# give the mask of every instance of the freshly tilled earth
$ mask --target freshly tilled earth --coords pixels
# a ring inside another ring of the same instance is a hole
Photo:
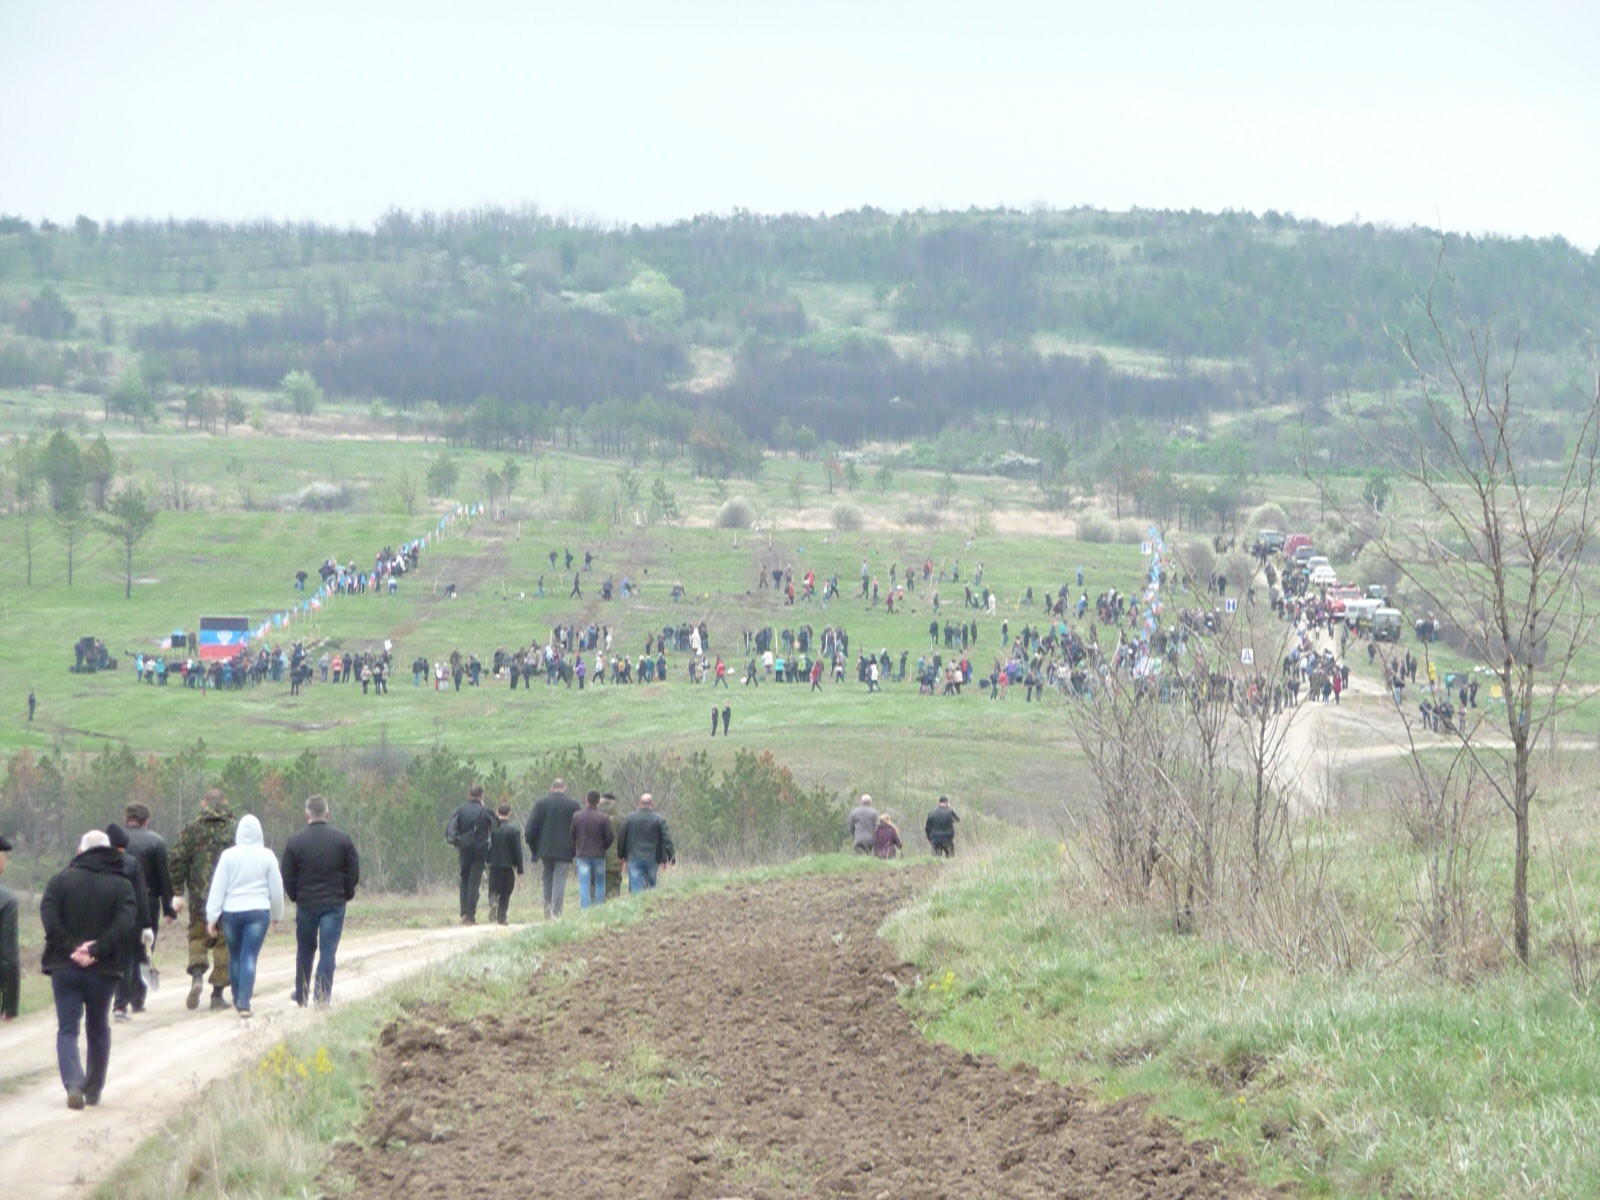
[[[361,1143],[341,1151],[332,1170],[360,1196],[388,1200],[594,1195],[634,1198],[941,1197],[1221,1198],[1260,1195],[1248,1180],[1135,1102],[1099,1107],[1078,1091],[925,1041],[896,998],[915,975],[874,932],[915,882],[907,871],[877,877],[792,880],[709,894],[671,905],[655,918],[571,944],[544,960],[513,1008],[465,1020],[423,1010],[384,1030],[378,1054],[378,1088]]]

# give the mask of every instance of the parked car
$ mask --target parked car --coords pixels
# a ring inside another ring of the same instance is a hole
[[[1270,529],[1262,529],[1258,532],[1255,542],[1255,547],[1258,554],[1273,554],[1283,550],[1287,535],[1281,531]]]
[[[1310,584],[1317,587],[1332,587],[1338,583],[1338,577],[1334,568],[1325,562],[1323,564],[1311,569],[1309,575]]]
[[[1362,599],[1361,589],[1355,585],[1338,585],[1329,588],[1325,597],[1330,611],[1336,615],[1345,613],[1350,602],[1357,601]]]
[[[1309,547],[1313,544],[1310,535],[1305,533],[1292,533],[1287,536],[1282,547],[1282,551],[1286,557],[1294,557],[1302,547]]]
[[[1372,626],[1376,611],[1383,606],[1381,601],[1369,598],[1347,599],[1343,604],[1343,616],[1347,626],[1353,630]]]
[[[1401,636],[1402,620],[1399,610],[1389,607],[1380,607],[1373,613],[1372,624],[1374,640],[1399,642]]]
[[[1379,584],[1368,584],[1365,593],[1368,598],[1382,602],[1386,602],[1389,598],[1389,590],[1385,585]]]

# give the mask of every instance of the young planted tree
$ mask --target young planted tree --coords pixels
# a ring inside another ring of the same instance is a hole
[[[45,445],[40,457],[40,467],[49,497],[52,520],[65,549],[67,558],[67,585],[73,585],[75,548],[88,517],[84,496],[85,471],[82,453],[76,442],[65,431],[57,430]]]
[[[1428,336],[1421,345],[1405,337],[1400,344],[1420,384],[1421,402],[1408,416],[1412,436],[1366,444],[1386,473],[1423,498],[1415,516],[1381,523],[1372,545],[1440,623],[1458,650],[1492,672],[1504,702],[1504,728],[1480,738],[1487,715],[1474,727],[1456,726],[1466,751],[1512,818],[1514,838],[1511,908],[1514,952],[1526,964],[1531,952],[1528,876],[1531,845],[1530,814],[1538,790],[1532,771],[1533,750],[1544,739],[1554,739],[1557,716],[1580,701],[1567,687],[1574,661],[1593,633],[1596,611],[1587,596],[1591,580],[1582,562],[1595,534],[1597,474],[1600,470],[1600,374],[1596,374],[1581,409],[1570,416],[1571,439],[1559,461],[1539,460],[1525,441],[1532,422],[1517,385],[1517,346],[1500,348],[1489,333],[1445,327],[1430,303],[1426,309]],[[1345,419],[1360,433],[1352,410]]]
[[[296,370],[287,373],[282,380],[280,386],[292,411],[300,418],[300,424],[304,426],[308,417],[314,413],[323,399],[323,392],[309,372],[302,370]]]
[[[39,490],[42,478],[38,447],[32,441],[19,438],[13,443],[11,458],[10,485],[14,508],[20,519],[27,585],[31,587],[35,524]]]
[[[112,498],[107,507],[106,516],[98,521],[99,527],[123,547],[125,567],[125,598],[131,598],[131,584],[135,549],[152,528],[156,517],[156,511],[141,488],[133,482],[127,482]]]

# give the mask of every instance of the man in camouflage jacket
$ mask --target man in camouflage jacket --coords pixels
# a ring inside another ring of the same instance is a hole
[[[170,870],[173,892],[181,897],[176,905],[188,905],[188,972],[192,979],[186,1006],[192,1010],[198,1007],[210,955],[212,993],[210,1007],[214,1010],[227,1008],[223,993],[229,978],[228,948],[225,938],[209,935],[206,925],[206,901],[215,864],[222,852],[235,843],[236,822],[220,789],[212,787],[202,797],[200,814],[180,834],[170,854]]]

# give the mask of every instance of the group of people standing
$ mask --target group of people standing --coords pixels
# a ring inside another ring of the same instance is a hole
[[[465,802],[450,815],[444,837],[458,851],[460,920],[475,925],[484,876],[487,871],[491,913],[497,922],[505,925],[517,876],[525,872],[523,845],[540,869],[543,909],[546,920],[562,915],[569,868],[575,868],[581,908],[588,908],[620,895],[625,871],[630,894],[656,887],[660,867],[677,862],[670,829],[648,792],[640,796],[636,810],[619,818],[615,795],[588,790],[582,803],[568,793],[565,781],[557,777],[544,797],[535,803],[520,831],[507,802],[490,809],[484,802],[483,787],[474,784]]]

